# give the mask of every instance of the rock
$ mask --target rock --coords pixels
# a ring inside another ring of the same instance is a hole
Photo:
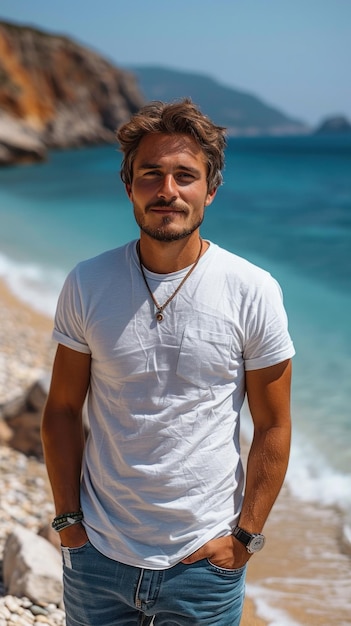
[[[34,604],[52,603],[59,606],[62,602],[62,566],[60,556],[55,548],[46,540],[21,526],[17,525],[8,537],[4,547],[3,572],[4,585],[10,595],[29,598]]]
[[[36,616],[47,616],[48,614],[48,613],[47,609],[41,606],[36,605],[32,605],[30,611],[31,609],[32,614]]]
[[[42,458],[43,454],[40,431],[42,413],[45,404],[50,382],[50,376],[48,375],[42,378],[29,387],[23,394],[10,401],[2,406],[2,420],[4,424],[4,428],[0,429],[0,438],[2,430],[7,444],[19,451],[27,455],[32,455],[38,458]],[[11,432],[10,436],[8,431],[6,432],[5,427]]]
[[[10,441],[12,437],[12,431],[7,424],[4,419],[0,416],[0,445],[4,445],[9,444]]]
[[[34,383],[29,389],[27,395],[27,405],[31,410],[36,411],[42,411],[48,394],[51,380],[51,375],[47,374]]]
[[[1,417],[6,420],[8,420],[20,414],[26,410],[26,402],[27,390],[20,394],[17,395],[1,405],[0,410],[1,408]]]
[[[140,108],[144,101],[134,75],[113,65],[95,52],[76,43],[67,37],[49,34],[30,27],[0,22],[0,110],[9,123],[7,133],[0,121],[0,164],[44,159],[47,148],[58,148],[75,147],[115,141],[114,133],[116,128]]]
[[[60,554],[61,552],[61,543],[59,533],[58,533],[52,528],[51,524],[46,524],[39,529],[38,534],[38,535],[42,537],[52,544],[58,551]]]
[[[38,139],[30,128],[13,117],[4,113],[0,113],[0,165],[10,165],[16,163],[36,162],[43,161],[46,157],[47,150],[43,142]]]
[[[47,374],[35,382],[26,390],[19,395],[0,405],[0,445],[5,444],[22,453],[28,456],[35,456],[38,460],[43,460],[43,451],[41,437],[41,420],[51,380],[51,374]],[[86,437],[89,431],[89,424],[87,414],[87,406],[85,401],[82,412],[83,418],[83,426]]]
[[[41,458],[43,455],[40,430],[41,416],[40,412],[24,411],[8,420],[8,424],[12,432],[12,436],[8,443],[10,446],[26,455]]]

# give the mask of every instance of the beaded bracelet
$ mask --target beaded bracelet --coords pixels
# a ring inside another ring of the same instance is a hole
[[[81,522],[83,518],[83,513],[81,510],[77,512],[66,513],[56,516],[53,520],[51,525],[54,530],[58,532],[67,528],[73,525]]]

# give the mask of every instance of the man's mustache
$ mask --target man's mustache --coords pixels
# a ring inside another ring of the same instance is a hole
[[[163,199],[159,199],[146,205],[145,210],[147,211],[154,208],[166,208],[171,209],[177,211],[181,211],[185,212],[185,207],[177,204],[173,200],[167,201]]]

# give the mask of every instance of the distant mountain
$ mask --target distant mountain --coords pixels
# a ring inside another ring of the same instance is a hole
[[[345,116],[339,115],[329,117],[322,122],[317,128],[315,132],[317,134],[336,134],[351,133],[351,124]]]
[[[302,121],[289,117],[277,109],[264,103],[258,98],[249,94],[221,84],[209,76],[160,67],[146,66],[132,66],[128,68],[137,76],[141,90],[147,100],[160,100],[169,101],[185,97],[191,97],[193,101],[199,105],[203,112],[210,116],[215,122],[226,127],[231,135],[293,134],[304,133],[308,131],[307,125]]]

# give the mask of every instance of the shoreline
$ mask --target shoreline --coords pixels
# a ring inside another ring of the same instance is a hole
[[[331,622],[346,626],[351,609],[351,593],[348,589],[350,558],[341,553],[338,530],[342,523],[342,515],[337,511],[299,502],[290,494],[285,484],[264,529],[268,541],[265,549],[250,560],[247,577],[247,592],[241,626],[294,626],[307,624],[311,626],[328,626]],[[55,346],[51,340],[52,320],[19,301],[10,291],[4,281],[0,279],[0,300],[1,314],[0,337],[1,348],[0,359],[0,404],[16,395],[20,389],[24,390],[42,374],[51,370]],[[243,443],[244,453],[248,446]]]
[[[27,304],[21,302],[13,295],[4,281],[0,278],[0,405],[18,395],[42,376],[44,372],[51,368],[54,347],[51,340],[52,320],[30,308]]]

